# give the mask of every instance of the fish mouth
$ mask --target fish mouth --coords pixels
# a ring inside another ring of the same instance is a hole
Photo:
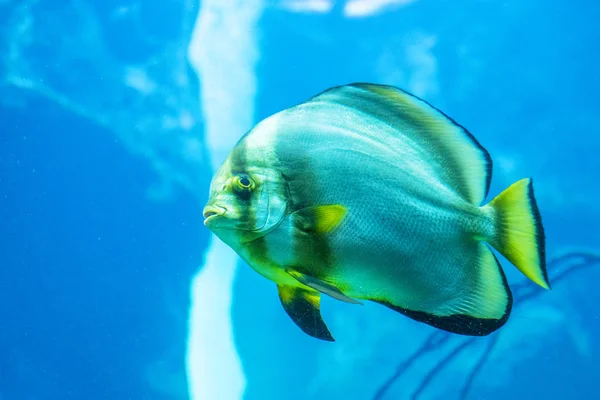
[[[206,226],[213,220],[225,214],[227,210],[225,208],[213,205],[208,205],[203,209],[204,225]]]

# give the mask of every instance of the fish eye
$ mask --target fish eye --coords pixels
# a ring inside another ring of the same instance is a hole
[[[249,179],[249,178],[244,176],[244,177],[239,178],[240,185],[246,188],[250,187],[251,183]]]
[[[235,183],[238,189],[246,190],[250,190],[254,188],[254,183],[252,179],[249,176],[245,175],[239,175],[235,177]]]

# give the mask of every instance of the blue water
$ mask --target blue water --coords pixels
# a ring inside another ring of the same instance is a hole
[[[207,162],[202,165],[197,192],[176,185],[168,200],[154,200],[147,191],[160,180],[148,159],[133,153],[114,132],[32,91],[1,85],[0,101],[0,400],[51,399],[181,399],[186,395],[170,395],[151,384],[147,372],[157,365],[176,376],[179,393],[185,393],[185,359],[190,281],[203,261],[209,235],[202,223],[202,209],[211,172]],[[340,5],[325,15],[293,13],[276,8],[270,1],[258,24],[260,58],[256,68],[257,84],[255,121],[304,100],[329,87],[356,81],[396,84],[414,90],[468,128],[490,152],[496,164],[491,194],[497,193],[515,180],[533,174],[547,233],[549,258],[573,249],[600,252],[600,213],[598,207],[600,160],[600,76],[597,72],[600,6],[596,2],[538,1],[526,2],[430,2],[423,0],[364,19],[343,18]],[[324,300],[323,318],[338,327],[339,344],[320,343],[299,331],[282,311],[273,285],[240,264],[232,310],[236,346],[242,361],[247,383],[244,399],[370,399],[420,339],[434,332],[386,309],[369,306],[357,311]],[[521,338],[502,347],[470,389],[470,399],[600,398],[597,380],[600,361],[600,295],[595,287],[600,277],[599,265],[582,269],[514,312],[502,336]],[[121,66],[138,63],[180,40],[179,26],[194,20],[199,4],[187,4],[183,0],[134,2],[124,4],[139,7],[139,19],[114,17],[120,2],[88,2],[112,55]],[[4,79],[12,34],[18,30],[17,1],[0,2],[0,72]],[[56,79],[55,90],[78,99],[95,99],[100,105],[114,102],[110,90],[94,91],[85,74],[75,74],[77,81]],[[471,369],[456,366],[431,379],[430,399],[444,391],[448,398],[459,398],[456,381]],[[31,11],[38,19],[50,14],[68,25],[78,1],[43,0]],[[401,385],[392,388],[385,399],[411,398],[402,388],[426,380],[427,368],[416,368]],[[41,51],[20,55],[41,71],[57,59]],[[47,23],[48,36],[84,34]],[[79,58],[82,49],[59,46],[64,60]],[[510,265],[504,264],[512,284],[521,281]],[[189,93],[180,93],[199,103],[193,78]],[[427,363],[435,366],[443,357],[441,348]],[[169,62],[161,60],[162,75],[168,74]],[[545,326],[548,334],[533,333],[535,326]],[[414,50],[415,46],[429,39],[433,44]],[[147,114],[161,114],[158,105]],[[201,123],[196,134],[203,139]]]
[[[142,384],[141,372],[148,363],[162,357],[172,346],[177,357],[166,362],[183,363],[186,322],[169,314],[164,305],[165,297],[174,293],[174,302],[184,311],[188,305],[188,279],[197,267],[207,235],[191,220],[201,221],[201,211],[193,199],[183,196],[169,205],[146,201],[144,193],[154,176],[142,161],[134,159],[106,132],[43,101],[36,101],[31,106],[41,110],[33,116],[26,109],[1,113],[4,127],[1,147],[2,169],[2,237],[1,306],[2,316],[0,372],[2,393],[8,399],[154,398],[151,391]]]

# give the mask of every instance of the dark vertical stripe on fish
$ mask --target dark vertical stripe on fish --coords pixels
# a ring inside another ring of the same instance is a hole
[[[291,212],[296,211],[305,207],[318,205],[318,196],[315,191],[319,182],[318,177],[311,162],[309,153],[303,145],[300,150],[292,150],[285,136],[278,136],[274,144],[276,155],[280,161],[282,172],[286,179],[291,197],[290,202]],[[292,215],[295,228],[291,236],[294,263],[291,267],[299,272],[318,278],[327,280],[328,273],[334,265],[334,257],[326,236],[304,229],[307,222],[310,226],[311,221],[302,221]]]
[[[234,176],[240,174],[248,173],[247,148],[247,140],[241,140],[234,149],[231,154],[231,171]],[[270,263],[266,241],[264,235],[250,242],[247,247],[250,260],[254,263],[263,266]],[[236,206],[238,210],[245,210],[247,219],[250,226],[255,227],[257,222],[256,213],[257,205],[255,196],[250,195],[247,199],[242,196],[236,196]],[[244,231],[238,231],[240,242],[247,242],[248,238],[246,237],[247,233]]]

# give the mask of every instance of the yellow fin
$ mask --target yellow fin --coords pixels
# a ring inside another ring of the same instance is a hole
[[[341,223],[347,212],[347,210],[344,206],[337,204],[332,205],[324,205],[308,207],[302,209],[295,212],[296,216],[300,217],[301,221],[300,224],[303,230],[313,231],[320,234],[328,233],[334,230]]]
[[[278,285],[278,291],[280,300],[286,312],[298,327],[307,334],[316,338],[327,341],[334,341],[334,339],[322,318],[320,311],[320,293],[285,285]]]
[[[491,201],[484,209],[491,210],[495,224],[495,235],[490,239],[490,243],[528,278],[545,289],[550,289],[550,283],[547,275],[545,257],[545,236],[541,218],[534,195],[532,179],[528,178],[516,182]]]
[[[353,304],[362,304],[361,302],[351,298],[342,293],[338,288],[333,285],[329,283],[314,277],[297,272],[298,271],[287,270],[288,274],[290,275],[303,284],[312,288],[331,297],[341,301]]]

